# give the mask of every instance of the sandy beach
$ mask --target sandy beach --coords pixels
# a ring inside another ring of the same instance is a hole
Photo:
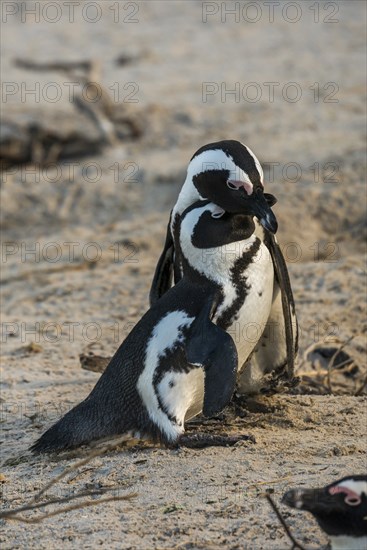
[[[136,442],[97,457],[54,485],[46,494],[49,499],[69,496],[82,489],[109,488],[120,495],[136,493],[133,498],[75,510],[34,524],[0,520],[3,550],[33,548],[189,549],[210,548],[285,550],[292,547],[263,493],[270,489],[277,504],[288,487],[322,486],[348,474],[366,473],[367,398],[363,382],[366,378],[365,193],[365,78],[366,4],[359,1],[273,3],[274,10],[265,2],[227,2],[235,11],[231,15],[221,2],[174,1],[118,2],[107,1],[78,3],[46,2],[30,13],[33,2],[4,2],[2,8],[2,107],[1,158],[5,159],[1,188],[2,226],[1,480],[3,508],[15,508],[29,501],[49,481],[88,453],[85,447],[67,455],[35,457],[27,449],[55,420],[89,394],[100,374],[81,369],[79,355],[90,352],[110,357],[148,308],[148,292],[156,263],[163,245],[169,213],[184,180],[188,161],[203,144],[222,139],[236,139],[250,146],[264,167],[266,190],[277,197],[278,238],[289,267],[300,327],[297,374],[305,377],[295,393],[264,397],[240,414],[232,405],[215,419],[197,418],[187,426],[188,431],[253,434],[257,443],[241,442],[232,447],[169,450]],[[279,505],[295,536],[309,549],[327,549],[327,539],[312,517]],[[351,361],[347,369],[334,369],[327,381],[328,355],[322,359],[320,351],[343,347]],[[51,66],[56,62],[70,64],[66,70]],[[34,518],[40,511],[24,512],[25,517]],[[98,87],[89,85],[98,76]]]

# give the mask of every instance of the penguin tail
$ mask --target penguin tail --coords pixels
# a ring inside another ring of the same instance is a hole
[[[30,450],[36,454],[57,452],[73,448],[90,442],[93,440],[123,432],[118,429],[112,418],[108,418],[102,411],[104,409],[89,397],[71,410],[55,424],[50,428],[31,446]]]

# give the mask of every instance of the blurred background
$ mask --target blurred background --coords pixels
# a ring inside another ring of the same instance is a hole
[[[22,402],[34,413],[35,402],[50,407],[61,400],[65,410],[80,399],[80,388],[75,382],[76,374],[86,396],[97,375],[79,369],[79,354],[93,352],[110,356],[146,310],[149,286],[164,239],[166,225],[191,156],[201,145],[222,139],[237,139],[251,147],[264,167],[266,189],[279,199],[275,209],[279,224],[278,237],[289,266],[300,323],[299,371],[305,375],[304,392],[362,394],[365,377],[365,181],[365,80],[366,3],[361,1],[301,2],[96,1],[47,2],[3,1],[1,5],[2,29],[2,115],[0,140],[2,216],[2,330],[4,377],[10,402]],[[30,441],[35,436],[23,415],[15,426],[10,414],[9,435],[14,438],[20,426]],[[340,347],[344,353],[335,359],[331,385],[327,378],[327,365]]]

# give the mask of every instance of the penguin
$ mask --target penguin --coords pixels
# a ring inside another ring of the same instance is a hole
[[[255,395],[259,393],[272,393],[296,385],[299,379],[294,376],[294,363],[298,348],[298,327],[292,290],[285,260],[276,239],[277,222],[271,208],[276,202],[275,196],[264,192],[264,175],[260,163],[250,148],[235,140],[225,140],[204,145],[193,155],[188,166],[186,178],[170,216],[164,247],[156,267],[150,291],[150,303],[154,304],[175,283],[182,278],[182,255],[175,245],[175,234],[179,225],[180,217],[188,206],[198,200],[209,200],[218,206],[215,216],[218,220],[226,212],[235,213],[244,212],[250,202],[252,206],[253,234],[259,244],[256,257],[245,270],[241,264],[221,282],[222,294],[226,295],[219,307],[220,312],[215,322],[234,337],[239,358],[237,391],[240,396]],[[214,281],[219,281],[215,269],[210,273],[204,257],[198,270]],[[218,251],[217,264],[221,261],[222,252]],[[207,232],[203,232],[203,240],[207,237]],[[257,310],[262,312],[258,315],[254,314]],[[232,253],[229,246],[227,253]]]
[[[282,502],[291,507],[309,512],[314,516],[322,530],[329,536],[332,550],[367,550],[367,475],[350,475],[330,484],[323,488],[313,489],[293,489],[284,494]]]
[[[218,321],[226,310],[225,305],[232,300],[232,287],[225,284],[229,271],[240,272],[253,262],[270,262],[270,253],[264,260],[260,256],[261,242],[254,232],[253,212],[258,210],[257,202],[251,199],[241,208],[242,213],[223,212],[218,219],[218,206],[206,200],[196,201],[182,212],[175,231],[175,248],[180,251],[182,275],[179,281],[157,300],[132,330],[114,355],[89,396],[70,411],[37,440],[30,450],[36,453],[61,451],[102,438],[125,434],[137,438],[147,438],[172,447],[183,441],[185,422],[202,412],[207,417],[218,414],[230,401],[234,392],[238,367],[238,352],[232,336],[220,326]],[[225,253],[227,244],[237,243],[239,256]],[[253,313],[257,323],[265,322],[264,311],[258,308]],[[258,271],[260,287],[263,282],[261,266]],[[219,250],[223,251],[222,261],[218,262]],[[200,270],[205,257],[206,272]],[[216,279],[206,276],[215,271]],[[273,284],[270,271],[269,287]],[[266,205],[268,213],[272,210]]]

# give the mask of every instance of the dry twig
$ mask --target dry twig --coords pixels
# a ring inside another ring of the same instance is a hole
[[[104,503],[113,501],[128,500],[137,496],[137,493],[132,493],[120,496],[113,496],[98,500],[91,500],[83,501],[73,505],[46,513],[35,518],[29,518],[19,515],[20,512],[42,508],[54,504],[63,504],[84,496],[96,496],[104,493],[112,488],[107,488],[94,491],[84,491],[68,497],[57,499],[52,499],[41,503],[25,505],[16,509],[0,512],[0,518],[28,523],[39,523],[44,519],[65,513],[77,509],[98,505]]]
[[[88,73],[91,71],[92,66],[92,62],[88,60],[78,61],[65,61],[43,62],[36,62],[32,60],[17,58],[13,60],[17,67],[29,70],[45,72],[50,71],[62,71],[67,72],[75,70],[81,70]]]
[[[62,498],[56,498],[39,502],[38,501],[42,495],[59,481],[72,472],[91,461],[92,459],[116,448],[122,443],[126,441],[126,434],[110,443],[89,453],[87,457],[66,468],[57,476],[50,481],[27,503],[14,509],[6,510],[0,512],[0,518],[19,521],[27,523],[38,523],[46,518],[55,516],[72,510],[96,505],[112,501],[124,500],[128,500],[135,497],[138,493],[132,493],[120,496],[115,495],[99,500],[86,500],[42,515],[35,518],[28,518],[19,515],[21,512],[39,509],[54,504],[63,504],[82,497],[91,497],[103,494],[108,491],[112,491],[121,487],[113,487],[82,491],[70,496]]]
[[[306,549],[302,544],[298,542],[292,534],[284,518],[271,496],[267,491],[265,494],[266,498],[276,514],[287,535],[293,544],[292,549],[293,550],[297,549],[300,550],[306,550]]]

